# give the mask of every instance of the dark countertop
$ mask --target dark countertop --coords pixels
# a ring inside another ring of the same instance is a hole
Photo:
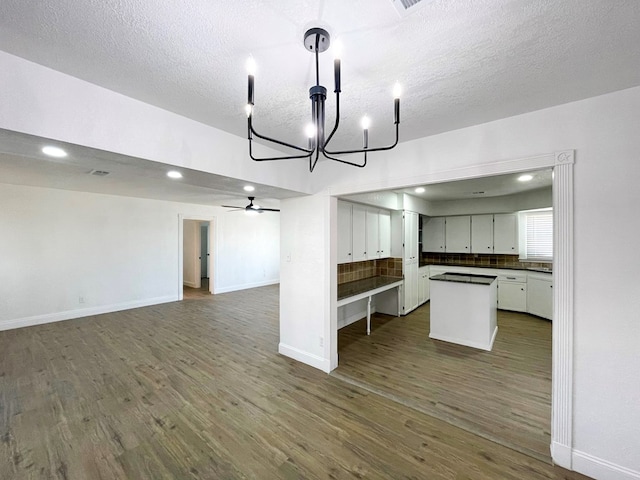
[[[535,271],[535,272],[552,274],[552,268],[536,267],[524,267],[526,268],[518,267],[507,266],[489,265],[478,265],[456,264],[448,263],[444,264],[440,264],[431,262],[424,262],[420,261],[419,267],[429,266],[446,267],[455,267],[478,268],[505,270]]]
[[[377,276],[345,283],[338,285],[338,300],[353,296],[388,285],[395,282],[404,280],[402,277]]]
[[[483,285],[489,285],[494,282],[498,278],[495,276],[458,273],[447,272],[447,273],[437,275],[430,277],[430,280],[444,281],[449,282],[472,284]]]

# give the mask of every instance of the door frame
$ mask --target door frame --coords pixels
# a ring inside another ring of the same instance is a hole
[[[574,293],[574,200],[573,174],[575,161],[575,150],[566,150],[542,155],[520,158],[440,171],[396,180],[363,185],[341,185],[328,190],[328,196],[333,198],[333,213],[328,231],[327,245],[331,245],[331,238],[337,238],[336,196],[360,194],[382,190],[390,190],[430,184],[550,168],[553,168],[552,193],[553,198],[554,244],[553,279],[554,288],[552,332],[552,349],[551,442],[550,449],[553,462],[562,467],[572,470],[573,433]],[[329,371],[338,367],[337,339],[337,288],[331,288],[329,296],[331,305],[327,318],[329,345]],[[329,257],[330,286],[337,286],[337,252],[332,248]]]
[[[217,230],[216,226],[217,220],[216,216],[211,216],[192,214],[178,214],[178,300],[183,301],[183,286],[184,278],[183,274],[184,262],[184,220],[192,220],[209,223],[208,246],[209,254],[209,292],[214,295],[217,284],[217,271],[215,267],[217,263],[217,246],[218,242],[213,240],[217,237]]]

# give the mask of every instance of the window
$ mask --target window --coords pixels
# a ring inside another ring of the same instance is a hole
[[[553,210],[550,208],[546,209],[519,212],[520,246],[520,260],[551,262],[553,259]]]

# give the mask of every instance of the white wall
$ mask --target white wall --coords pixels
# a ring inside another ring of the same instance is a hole
[[[337,245],[335,231],[331,231],[330,225],[331,211],[335,222],[337,214],[337,201],[321,194],[311,196],[281,200],[281,268],[280,299],[280,337],[279,352],[328,372],[331,368],[329,346],[335,335],[335,313],[333,321],[334,326],[331,330],[331,312],[332,296],[334,305],[337,295],[336,274],[336,263],[329,260],[330,245],[335,249]]]
[[[401,144],[396,150],[373,156],[368,167],[348,175],[344,166],[325,162],[314,172],[316,189],[328,184],[330,193],[341,195],[503,173],[513,172],[514,160],[575,148],[576,160],[574,171],[574,342],[573,465],[575,469],[599,478],[640,478],[640,382],[636,367],[640,364],[639,280],[640,257],[637,253],[637,244],[640,237],[640,216],[636,211],[640,201],[640,134],[640,87],[618,92]],[[310,330],[321,330],[321,325],[330,323],[330,316],[321,311],[314,311],[305,317],[305,326]],[[282,308],[292,310],[298,302],[297,291],[293,290]],[[310,304],[320,300],[323,290],[319,284],[314,298],[304,298]],[[319,260],[326,252],[314,251]],[[289,282],[283,271],[282,282]]]
[[[219,292],[279,282],[279,214],[266,214],[248,218],[242,211],[229,213],[215,207],[32,187],[0,184],[0,250],[2,257],[0,264],[0,329],[4,329],[177,300],[181,289],[179,265],[179,214],[216,219],[215,246],[219,265],[214,288]]]
[[[257,215],[248,215],[242,211],[227,212],[226,209],[216,209],[219,213],[216,223],[216,231],[210,234],[214,236],[214,265],[212,266],[214,278],[214,293],[222,293],[242,289],[278,283],[280,276],[280,214],[273,212],[267,212]]]

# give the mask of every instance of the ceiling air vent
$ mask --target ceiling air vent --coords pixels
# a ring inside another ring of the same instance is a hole
[[[415,10],[415,6],[423,0],[391,0],[392,4],[401,17],[405,16]]]
[[[110,172],[106,171],[98,170],[93,170],[89,172],[90,175],[99,176],[104,176],[109,175]]]

